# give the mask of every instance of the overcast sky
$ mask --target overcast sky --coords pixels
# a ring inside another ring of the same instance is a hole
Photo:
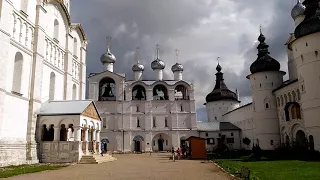
[[[281,69],[287,72],[287,58],[284,44],[293,30],[294,24],[290,14],[292,8],[297,0],[163,0],[73,0],[71,6],[71,17],[73,23],[81,23],[88,39],[87,56],[87,74],[104,70],[99,57],[105,52],[107,44],[105,36],[112,35],[111,51],[118,58],[113,71],[121,73],[126,73],[128,80],[133,78],[132,66],[135,61],[134,53],[137,46],[141,49],[141,61],[145,66],[144,79],[153,79],[154,75],[150,66],[156,55],[155,44],[160,43],[160,57],[166,64],[164,79],[174,79],[170,68],[174,63],[174,50],[179,48],[179,63],[184,65],[183,79],[195,84],[195,93],[198,116],[198,120],[206,120],[204,108],[205,96],[214,88],[217,61],[217,57],[221,57],[220,62],[224,72],[227,86],[232,90],[238,89],[241,99],[244,104],[251,101],[251,92],[249,81],[245,78],[249,73],[249,67],[256,58],[257,51],[256,49],[260,23],[267,39],[266,41],[270,46],[271,55],[281,63]]]

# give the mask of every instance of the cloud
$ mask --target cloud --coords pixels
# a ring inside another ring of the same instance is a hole
[[[196,103],[198,109],[204,107],[205,97],[214,88],[217,61],[217,57],[221,57],[220,63],[225,74],[225,80],[228,87],[233,90],[238,89],[244,103],[250,101],[251,93],[249,81],[245,78],[249,73],[249,67],[256,58],[257,50],[256,50],[259,25],[262,24],[264,33],[270,46],[271,55],[281,62],[282,70],[287,71],[287,64],[286,53],[284,44],[293,30],[293,21],[290,16],[290,12],[293,5],[291,1],[268,0],[199,0],[195,1],[185,0],[133,0],[85,0],[72,1],[71,8],[72,21],[81,23],[90,41],[87,54],[87,73],[102,71],[102,65],[99,59],[101,55],[106,49],[106,36],[112,35],[111,51],[116,55],[117,59],[114,71],[126,73],[129,79],[133,78],[131,68],[134,62],[134,50],[138,45],[141,50],[141,61],[145,66],[144,79],[150,79],[155,78],[150,66],[155,57],[155,44],[159,43],[161,47],[160,57],[166,64],[164,75],[166,79],[173,79],[171,67],[174,63],[174,49],[180,49],[179,61],[185,68],[182,78],[195,84],[196,92]]]

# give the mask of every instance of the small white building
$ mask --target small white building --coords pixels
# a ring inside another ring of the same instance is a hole
[[[40,162],[49,163],[68,163],[79,162],[82,156],[82,155],[97,154],[101,153],[100,142],[101,121],[95,105],[92,100],[80,100],[78,101],[51,101],[42,105],[42,106],[38,113],[37,130],[37,141],[39,144],[39,149],[38,153]]]

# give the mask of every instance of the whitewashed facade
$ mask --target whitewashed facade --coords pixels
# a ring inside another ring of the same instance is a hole
[[[295,32],[291,34],[289,39],[286,44],[288,57],[288,65],[289,81],[283,81],[283,76],[285,72],[280,71],[280,64],[269,56],[268,45],[264,42],[265,38],[262,32],[259,38],[260,43],[258,47],[258,58],[250,67],[252,74],[247,76],[251,83],[253,103],[234,109],[233,104],[228,107],[221,106],[221,103],[229,103],[226,100],[207,103],[207,112],[209,121],[213,119],[215,115],[212,110],[221,107],[225,109],[231,108],[235,110],[228,111],[217,121],[230,122],[242,129],[241,138],[249,138],[252,143],[248,146],[242,144],[242,147],[251,149],[253,144],[259,144],[261,148],[266,150],[275,149],[281,143],[288,143],[294,141],[298,144],[303,145],[308,141],[310,144],[310,149],[320,150],[320,122],[318,118],[320,115],[320,103],[319,99],[320,95],[319,88],[320,88],[319,73],[320,58],[319,54],[320,40],[320,5],[310,0],[306,0],[302,3],[299,1],[294,7],[291,13],[295,23]],[[219,117],[219,114],[215,116]]]
[[[0,166],[38,162],[35,137],[35,133],[37,117],[36,113],[44,102],[51,100],[74,100],[85,99],[86,69],[86,38],[80,24],[71,24],[70,19],[70,4],[69,0],[60,1],[58,0],[0,0],[0,65],[2,68],[0,80]]]

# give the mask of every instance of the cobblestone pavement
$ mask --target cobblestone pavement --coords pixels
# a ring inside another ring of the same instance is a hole
[[[130,154],[114,155],[118,160],[106,163],[89,165],[85,164],[79,164],[71,166],[58,170],[35,173],[22,175],[10,178],[7,180],[181,180],[230,180],[231,178],[212,163],[204,163],[200,160],[183,160],[174,162],[169,160],[170,154],[158,153],[150,156],[147,154]]]

